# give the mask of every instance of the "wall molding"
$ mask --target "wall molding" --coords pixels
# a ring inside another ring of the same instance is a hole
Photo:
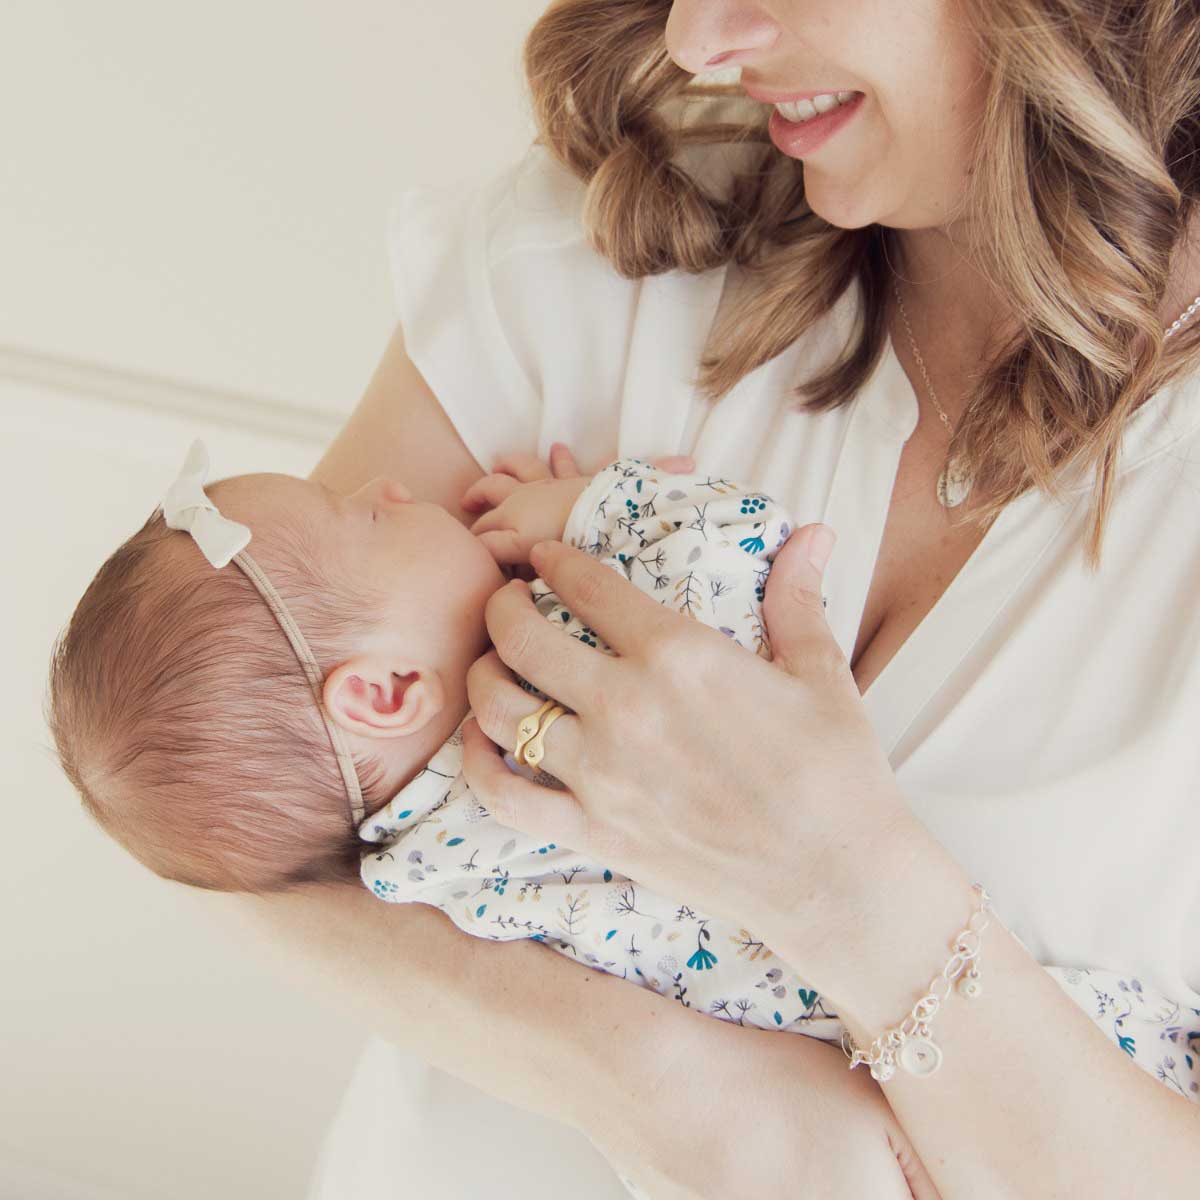
[[[178,379],[0,344],[0,380],[29,384],[78,397],[90,397],[113,404],[238,427],[310,445],[326,446],[344,423],[345,416],[286,401],[271,400],[249,394],[195,385]]]

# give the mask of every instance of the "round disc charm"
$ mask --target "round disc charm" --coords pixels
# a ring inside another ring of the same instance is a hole
[[[940,475],[937,486],[937,495],[940,503],[947,508],[956,507],[964,501],[971,491],[971,481],[967,471],[955,463]]]
[[[899,1060],[904,1069],[916,1076],[927,1076],[933,1073],[940,1067],[942,1060],[942,1053],[939,1047],[931,1040],[919,1036],[909,1038],[899,1050]]]
[[[976,999],[982,994],[983,988],[981,981],[974,977],[968,975],[964,975],[957,981],[955,986],[957,991],[962,995],[970,999]]]

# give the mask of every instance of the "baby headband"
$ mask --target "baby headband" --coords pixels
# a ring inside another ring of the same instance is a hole
[[[224,568],[231,560],[239,567],[263,598],[286,636],[310,684],[344,782],[351,816],[356,827],[364,819],[364,801],[356,772],[342,733],[326,712],[321,693],[323,677],[312,651],[281,597],[259,565],[243,548],[251,541],[251,529],[223,516],[202,489],[209,471],[209,458],[204,442],[197,440],[192,443],[178,477],[168,490],[161,506],[167,527],[189,533],[207,560],[216,568]]]

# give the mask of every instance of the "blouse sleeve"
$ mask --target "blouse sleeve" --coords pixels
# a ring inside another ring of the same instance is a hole
[[[535,142],[519,162],[466,183],[424,185],[406,189],[395,198],[388,217],[387,248],[395,298],[408,352],[480,466],[487,471],[497,456],[516,450],[548,457],[550,441],[564,440],[590,461],[606,461],[615,455],[630,331],[638,301],[638,283],[624,278],[588,244],[581,219],[585,185]]]

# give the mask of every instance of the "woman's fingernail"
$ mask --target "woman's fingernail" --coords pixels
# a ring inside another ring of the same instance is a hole
[[[532,547],[530,551],[530,564],[536,568],[540,569],[545,559],[545,542],[539,542]]]
[[[834,531],[822,523],[809,537],[807,552],[810,561],[818,571],[823,571],[832,551],[836,538]]]

